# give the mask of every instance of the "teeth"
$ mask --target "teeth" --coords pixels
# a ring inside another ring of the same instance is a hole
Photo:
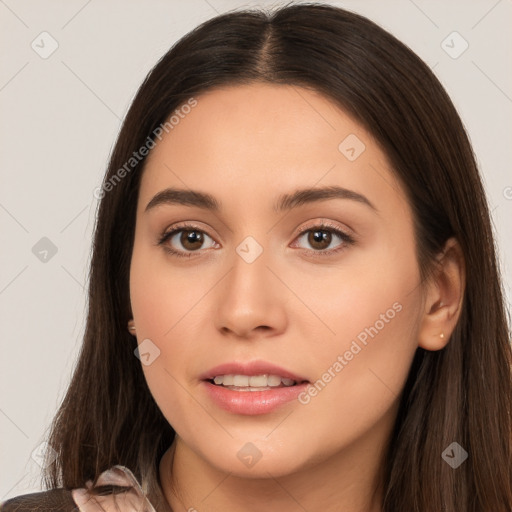
[[[228,376],[224,376],[224,378],[222,382],[220,384],[230,385],[234,385],[234,375],[226,375]],[[221,377],[222,379],[222,376]]]
[[[235,375],[233,379],[234,379],[233,385],[237,387],[245,387],[249,386],[249,376],[243,375]]]
[[[279,376],[273,375],[269,375],[267,378],[269,387],[270,386],[279,386],[281,383],[281,377]]]
[[[259,375],[261,376],[251,376],[249,379],[249,385],[252,387],[266,387],[268,383],[268,379],[269,378],[264,375]]]
[[[264,374],[262,375],[251,376],[245,375],[224,375],[216,376],[213,380],[216,385],[222,385],[227,387],[232,386],[236,387],[259,388],[278,387],[282,385],[288,387],[297,383],[294,380],[276,375],[270,375]]]

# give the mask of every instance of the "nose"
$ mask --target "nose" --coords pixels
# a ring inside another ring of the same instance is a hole
[[[249,263],[237,254],[233,260],[233,265],[216,290],[217,307],[215,320],[217,329],[225,336],[247,340],[264,337],[272,337],[286,330],[287,318],[285,305],[288,298],[286,288],[268,265],[267,253],[265,251],[254,261]]]

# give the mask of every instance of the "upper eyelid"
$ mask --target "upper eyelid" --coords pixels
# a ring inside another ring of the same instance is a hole
[[[337,236],[342,238],[344,243],[353,243],[357,239],[352,230],[348,228],[345,229],[337,225],[332,221],[325,219],[319,219],[321,220],[310,221],[313,223],[301,228],[294,236],[294,240],[310,231],[315,229],[330,230],[334,232],[338,232]],[[181,231],[194,230],[199,231],[212,239],[216,245],[219,243],[207,231],[191,221],[190,222],[184,221],[183,223],[179,223],[165,230],[159,238],[159,243],[163,243],[171,239],[175,235]],[[326,252],[330,252],[332,250],[327,249]],[[194,252],[201,252],[200,251],[192,251],[191,254]],[[321,251],[314,251],[320,253]]]
[[[301,228],[295,233],[295,237],[303,234],[306,232],[316,228],[326,228],[339,231],[348,236],[353,236],[353,230],[347,227],[343,228],[328,220],[320,219],[322,220],[311,221],[312,224]],[[162,237],[169,235],[176,232],[190,230],[194,229],[203,233],[213,239],[206,229],[204,229],[192,222],[183,221],[183,223],[179,223],[170,227],[165,229],[162,233]]]

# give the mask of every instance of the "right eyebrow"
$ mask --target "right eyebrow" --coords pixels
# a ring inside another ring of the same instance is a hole
[[[192,206],[216,212],[220,210],[220,203],[212,195],[198,191],[168,188],[161,191],[154,196],[146,206],[145,211],[146,212],[162,204],[179,204],[188,206]]]

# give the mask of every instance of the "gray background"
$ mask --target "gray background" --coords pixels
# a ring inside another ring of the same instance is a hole
[[[179,38],[201,22],[223,12],[245,6],[282,5],[278,2],[241,2],[234,0],[151,1],[87,0],[46,1],[0,0],[0,36],[3,50],[0,71],[1,147],[0,234],[0,338],[2,356],[0,360],[0,500],[41,489],[37,454],[51,420],[65,392],[83,335],[86,306],[86,284],[97,201],[92,191],[99,186],[122,119],[140,83],[159,57]],[[512,0],[442,1],[409,0],[328,2],[366,15],[401,39],[429,64],[449,92],[470,134],[485,183],[495,226],[507,297],[510,305],[512,274],[512,244],[509,221],[512,208],[512,177],[511,173],[512,75],[510,64]],[[464,39],[470,45],[464,53],[453,59],[464,47]],[[48,56],[52,44],[59,44],[55,52]],[[455,30],[463,37],[450,36]]]

